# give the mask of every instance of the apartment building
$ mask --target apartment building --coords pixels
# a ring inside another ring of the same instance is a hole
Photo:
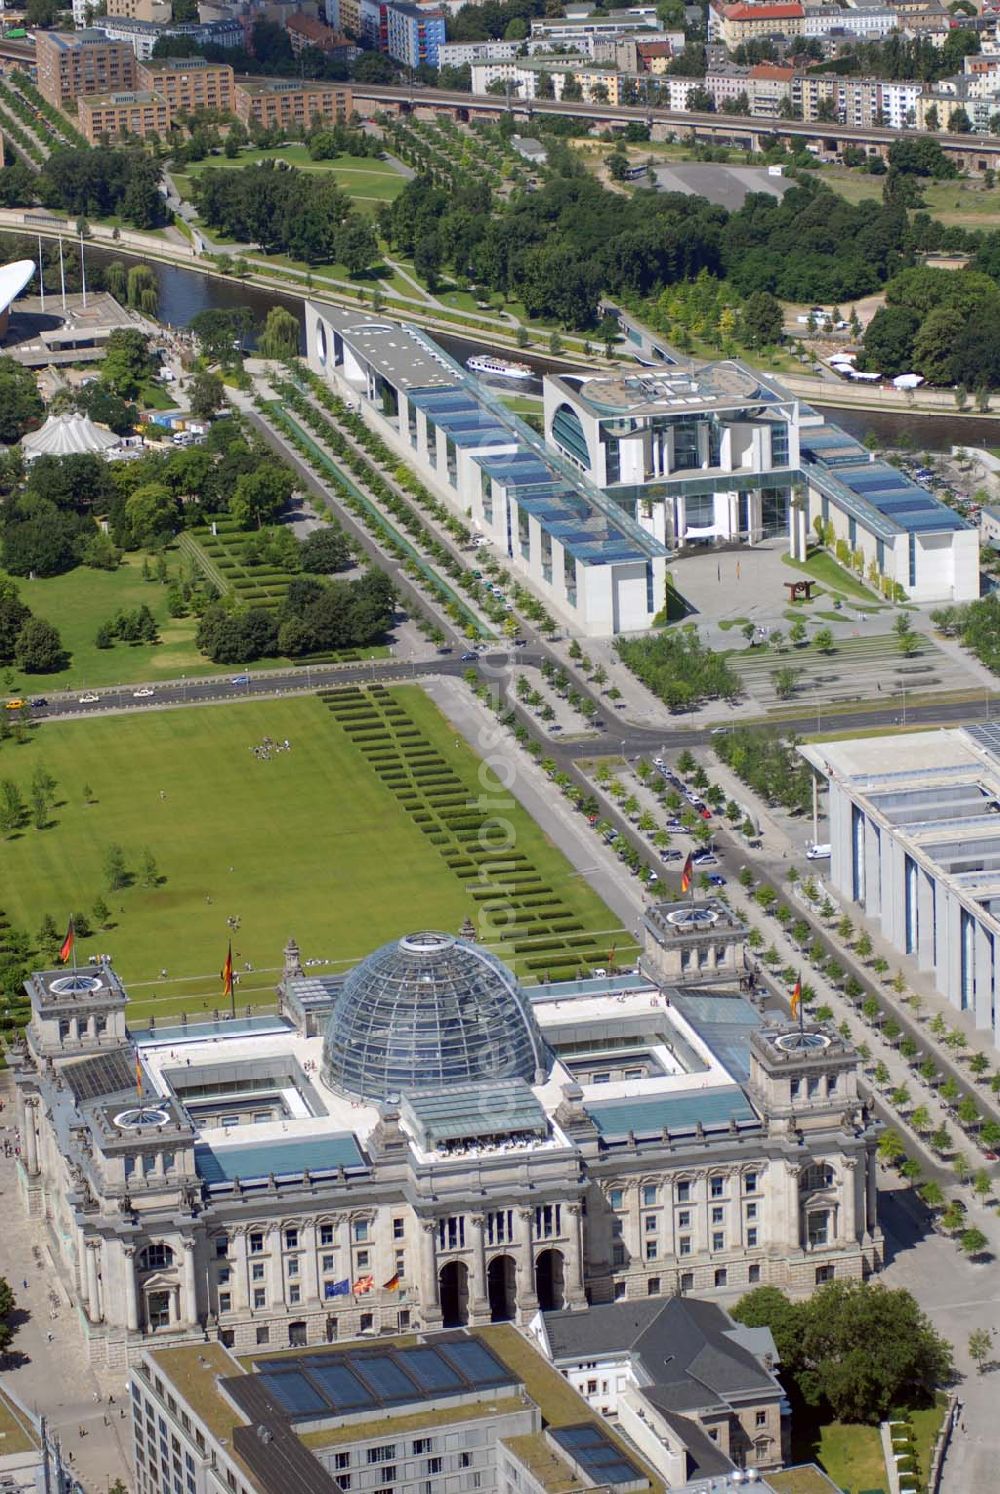
[[[353,100],[351,88],[340,83],[312,82],[286,79],[248,78],[239,79],[233,89],[233,109],[239,119],[248,127],[255,124],[260,126],[306,124],[316,117],[340,122],[347,121],[353,110]]]
[[[531,100],[542,96],[543,76],[552,83],[552,96],[561,100],[569,77],[579,83],[584,102],[602,102],[616,105],[622,102],[622,85],[628,77],[612,68],[595,66],[582,59],[569,57],[545,58],[533,57],[501,62],[472,63],[472,94],[486,94],[497,81],[508,84],[512,97]],[[698,86],[702,80],[667,78],[663,83],[685,85],[685,90]],[[676,105],[671,102],[670,107],[685,108],[685,104]]]
[[[358,49],[352,46],[343,35],[330,26],[314,17],[298,12],[288,17],[285,26],[294,57],[299,57],[307,48],[314,48],[328,56],[341,58],[347,62],[357,55]]]
[[[105,139],[114,140],[127,136],[146,137],[154,133],[164,135],[170,128],[172,121],[172,110],[163,97],[149,89],[97,95],[80,95],[77,105],[79,128],[90,145],[96,146]]]
[[[172,114],[176,112],[192,113],[201,110],[212,110],[229,113],[233,111],[234,74],[230,65],[214,63],[199,57],[150,60],[136,65],[136,84],[138,89],[151,91],[163,98]]]
[[[423,66],[438,67],[439,48],[446,40],[444,11],[432,7],[408,3],[408,0],[393,0],[379,6],[380,48],[396,61],[407,67],[416,68]]]
[[[106,0],[106,15],[114,17],[122,17],[141,20],[153,24],[165,24],[170,22],[172,17],[172,7],[168,0]]]
[[[86,30],[72,33],[38,31],[36,38],[36,58],[38,87],[44,98],[56,108],[81,96],[128,91],[135,87],[135,56],[131,47],[119,41],[112,41],[100,30]]]

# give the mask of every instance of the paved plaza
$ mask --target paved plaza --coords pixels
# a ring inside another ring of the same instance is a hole
[[[20,1198],[15,1158],[0,1156],[0,1197],[5,1219],[0,1250],[0,1274],[8,1279],[18,1301],[10,1365],[0,1379],[30,1411],[45,1414],[86,1491],[98,1494],[119,1478],[131,1489],[129,1420],[126,1407],[127,1391],[124,1376],[103,1377],[100,1383],[89,1366],[76,1308],[70,1304],[50,1257],[45,1223],[27,1218]],[[14,1089],[8,1071],[0,1075],[1,1121],[14,1127]],[[3,1139],[13,1140],[13,1129],[2,1131]]]

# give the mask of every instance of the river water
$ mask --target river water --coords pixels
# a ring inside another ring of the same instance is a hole
[[[1000,418],[986,417],[842,409],[815,404],[817,411],[860,440],[873,432],[883,447],[897,446],[901,437],[917,451],[948,451],[953,444],[1000,447]],[[150,262],[159,286],[159,319],[173,326],[186,326],[197,313],[208,308],[250,307],[261,327],[271,306],[281,305],[300,317],[302,298],[168,264]],[[543,354],[521,349],[512,355],[510,350],[474,340],[435,332],[435,339],[462,364],[474,352],[491,351],[529,364],[539,374],[561,367]],[[86,257],[105,264],[113,259],[136,258],[123,253],[87,245]]]

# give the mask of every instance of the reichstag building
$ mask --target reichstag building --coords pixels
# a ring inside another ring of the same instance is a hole
[[[33,1012],[24,1043],[12,1054],[22,1131],[21,1180],[26,1208],[47,1222],[54,1259],[79,1307],[94,1363],[119,1369],[149,1344],[215,1339],[238,1351],[316,1343],[410,1329],[505,1321],[528,1324],[540,1310],[685,1293],[725,1298],[761,1282],[803,1292],[832,1277],[861,1277],[881,1264],[881,1240],[876,1221],[875,1127],[858,1095],[858,1054],[837,1036],[789,1027],[736,992],[726,909],[664,905],[647,915],[647,952],[637,973],[528,988],[483,947],[446,933],[416,932],[375,951],[344,978],[306,972],[293,942],[287,946],[277,1015],[129,1030],[126,989],[110,964],[35,973],[27,983]]]

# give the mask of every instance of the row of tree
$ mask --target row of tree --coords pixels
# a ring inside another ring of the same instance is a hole
[[[713,744],[716,753],[739,778],[769,805],[780,805],[793,812],[805,813],[811,804],[812,778],[809,768],[797,751],[798,739],[793,736],[786,738],[765,728],[738,726],[715,738]]]

